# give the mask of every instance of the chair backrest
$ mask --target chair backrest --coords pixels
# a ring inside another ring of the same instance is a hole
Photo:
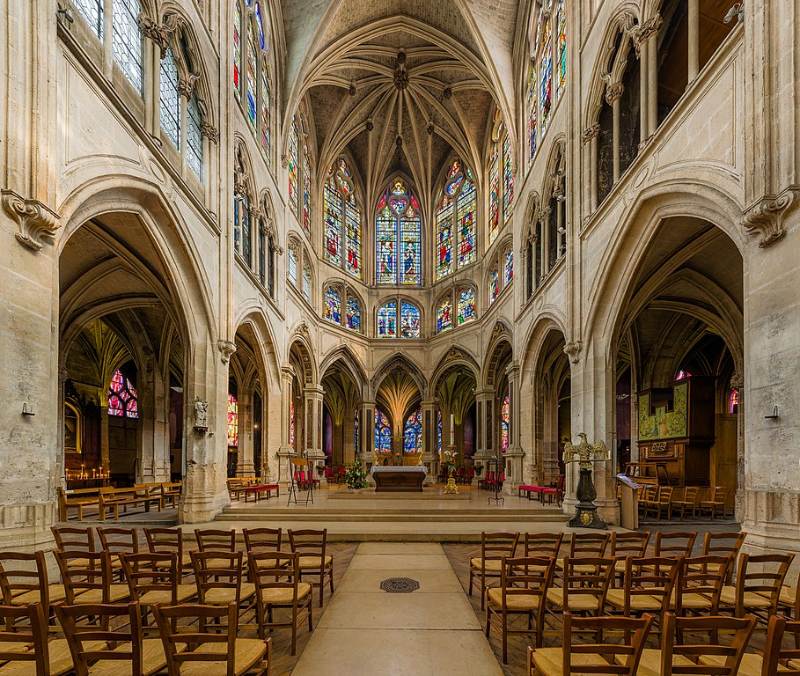
[[[656,534],[655,547],[655,557],[667,557],[671,556],[676,557],[688,557],[692,556],[693,547],[697,536],[696,532],[659,532]]]
[[[12,670],[16,663],[28,663],[30,667],[25,672],[20,671],[16,673],[29,673],[38,676],[48,676],[50,672],[48,646],[48,625],[41,603],[35,603],[27,605],[0,605],[0,664],[7,662]],[[33,645],[33,650],[28,649]]]
[[[150,528],[144,529],[149,551],[155,553],[175,553],[178,557],[179,561],[182,560],[183,550],[183,546],[182,531],[176,528]]]
[[[60,551],[56,550],[54,554],[60,570],[65,590],[67,604],[73,605],[79,595],[92,590],[99,590],[104,602],[108,602],[112,575],[112,570],[109,552],[88,552]]]
[[[276,551],[270,552],[263,551],[251,554],[248,561],[250,579],[255,586],[257,604],[259,604],[259,614],[263,617],[262,611],[267,607],[264,598],[264,591],[272,589],[292,589],[292,605],[297,605],[299,577],[298,558],[297,553],[280,552]]]
[[[698,499],[699,493],[700,488],[696,486],[689,486],[685,487],[683,501],[689,503],[696,504]]]
[[[56,549],[63,551],[95,551],[95,546],[92,527],[72,527],[52,526],[51,530],[54,536],[56,545]]]
[[[538,609],[543,610],[545,606],[544,600],[552,581],[556,560],[551,557],[526,557],[505,558],[501,570],[501,583],[500,587],[502,608],[507,608],[509,604],[513,606],[513,596],[535,596],[540,599],[536,605]]]
[[[565,557],[563,561],[563,608],[569,608],[568,595],[591,595],[597,599],[598,609],[603,607],[614,569],[615,560],[610,558],[590,557]]]
[[[319,556],[323,561],[326,554],[327,540],[327,529],[320,530],[304,529],[298,530],[288,529],[291,551],[301,556]]]
[[[248,555],[262,551],[279,551],[281,548],[282,534],[282,528],[256,528],[252,529],[244,528],[243,533],[246,549]]]
[[[637,598],[643,598],[656,599],[660,605],[659,611],[663,613],[669,609],[674,587],[683,563],[683,558],[665,557],[644,557],[640,558],[628,557],[626,561],[624,584],[624,614],[629,615],[633,607],[634,611],[637,606]]]
[[[237,606],[240,598],[243,572],[243,552],[228,552],[214,551],[196,552],[192,551],[191,556],[198,593],[201,604],[205,602],[207,593],[214,589],[234,589]]]
[[[127,662],[119,667],[119,673],[129,672],[134,676],[143,676],[142,647],[143,642],[140,609],[137,603],[126,604],[93,604],[56,606],[56,613],[65,635],[72,655],[76,676],[89,676],[91,666],[96,660]],[[117,621],[124,617],[124,622]]]
[[[800,676],[800,619],[790,620],[779,615],[772,615],[769,619],[763,659],[763,665],[761,676],[772,676],[776,674],[783,676]],[[791,647],[785,647],[787,636],[792,634],[796,637],[791,643]],[[778,669],[779,663],[781,668],[780,673]]]
[[[736,615],[741,616],[744,612],[744,594],[751,591],[770,599],[769,615],[776,613],[778,599],[785,577],[794,558],[794,554],[781,554],[775,553],[756,555],[744,553],[740,557],[736,580]]]
[[[484,561],[491,560],[501,560],[505,558],[515,556],[519,538],[519,532],[481,532],[481,557]]]
[[[726,580],[726,584],[730,584],[733,574],[736,561],[747,534],[745,531],[736,533],[732,532],[706,532],[703,541],[703,555],[730,556],[730,565],[727,572]]]
[[[569,555],[572,558],[588,557],[601,558],[605,556],[607,546],[610,539],[610,535],[607,531],[600,533],[573,533],[571,537]]]
[[[200,552],[210,551],[235,552],[235,530],[208,529],[202,530],[195,530],[195,535],[198,546]]]
[[[600,674],[634,676],[637,672],[643,648],[654,618],[647,613],[640,618],[626,617],[591,617],[581,618],[575,617],[569,612],[565,612],[563,623],[563,661],[562,672],[565,676],[569,674]],[[590,632],[598,635],[602,642],[604,636],[614,633],[623,636],[623,643],[575,643],[578,634]],[[587,666],[588,655],[598,655],[598,659]]]
[[[122,561],[130,591],[131,599],[138,601],[145,594],[152,591],[166,592],[170,594],[172,603],[177,603],[177,587],[180,577],[176,553],[166,553],[141,552],[132,554],[122,554]]]
[[[726,498],[727,492],[726,488],[722,486],[715,486],[713,493],[713,502],[724,503]]]
[[[708,610],[712,613],[716,613],[718,609],[720,594],[726,578],[726,572],[730,566],[731,556],[700,556],[700,557],[683,558],[676,586],[676,611],[679,615],[683,608],[683,595],[688,594],[699,594],[709,599],[711,605]]]
[[[44,551],[37,551],[32,553],[24,552],[0,552],[0,590],[2,603],[8,605],[14,604],[14,597],[34,591],[39,591],[39,599],[44,609],[49,609],[49,590],[47,570]]]
[[[673,486],[662,486],[659,492],[658,502],[663,505],[670,504],[674,490]]]
[[[524,557],[550,557],[557,558],[563,539],[563,533],[528,533],[526,532],[524,536]]]
[[[640,558],[645,556],[648,543],[651,535],[649,531],[642,531],[620,532],[614,531],[611,535],[611,556],[619,559],[631,556]]]
[[[676,617],[673,613],[665,613],[662,629],[661,658],[661,676],[670,676],[674,674],[689,674],[723,676],[736,676],[740,663],[756,623],[756,618],[752,615],[739,618],[724,616]],[[690,636],[691,643],[678,642],[686,633]],[[719,640],[721,636],[727,637],[730,642],[723,643]],[[703,640],[698,640],[701,633]]]
[[[658,496],[658,486],[650,484],[645,485],[642,500],[652,502],[656,501]]]
[[[111,553],[121,554],[122,553],[136,553],[139,549],[139,541],[137,529],[132,528],[97,528],[102,549]]]

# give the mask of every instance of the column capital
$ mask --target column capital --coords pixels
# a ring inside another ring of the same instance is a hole
[[[600,127],[599,123],[595,123],[584,129],[581,135],[581,139],[584,144],[589,142],[594,139],[597,138],[600,132]]]
[[[624,92],[624,86],[622,82],[615,82],[607,86],[605,94],[605,99],[608,104],[612,105],[620,99]]]
[[[0,193],[2,197],[2,206],[11,218],[17,223],[18,231],[15,235],[18,242],[35,252],[41,250],[45,241],[53,244],[57,232],[61,225],[59,215],[39,200],[26,198],[11,190],[3,189]]]

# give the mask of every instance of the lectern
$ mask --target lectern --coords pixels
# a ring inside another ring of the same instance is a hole
[[[621,526],[630,530],[637,530],[639,525],[638,518],[638,493],[640,486],[636,483],[628,476],[624,474],[619,474],[616,476],[618,483],[618,493],[620,497],[621,507]]]

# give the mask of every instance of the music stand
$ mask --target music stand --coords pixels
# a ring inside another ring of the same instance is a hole
[[[492,489],[493,495],[488,496],[488,504],[493,502],[497,505],[504,503],[504,498],[501,494],[502,489],[502,485],[499,479],[501,475],[500,472],[501,461],[499,457],[495,456],[488,459],[487,464],[487,472],[492,471],[494,472],[495,480]]]
[[[304,454],[299,457],[290,458],[290,462],[292,467],[287,506],[293,503],[300,504],[298,492],[304,489],[296,483],[296,473],[300,467],[304,467],[309,468],[309,462]],[[306,492],[305,505],[307,506],[310,501],[313,505],[313,479],[310,475],[310,470],[306,485]]]

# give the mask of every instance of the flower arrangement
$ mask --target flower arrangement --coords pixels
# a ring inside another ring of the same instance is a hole
[[[449,470],[453,470],[456,466],[457,453],[455,449],[451,447],[444,450],[442,454],[442,462]]]
[[[347,467],[344,479],[348,487],[353,490],[357,490],[365,488],[367,485],[367,477],[366,472],[359,461],[355,461]]]

